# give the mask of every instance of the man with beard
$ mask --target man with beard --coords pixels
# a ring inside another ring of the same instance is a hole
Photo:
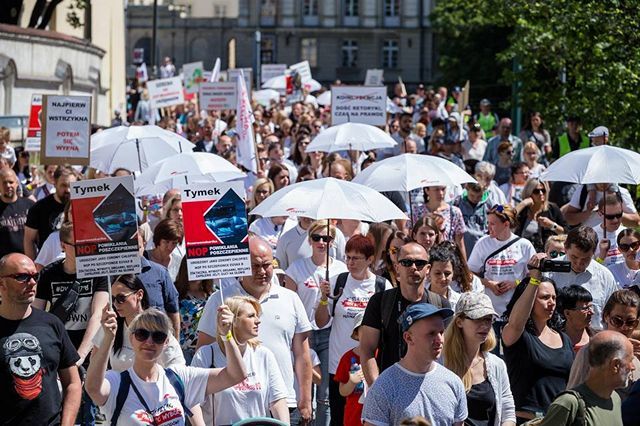
[[[61,166],[54,172],[55,192],[36,202],[29,211],[24,229],[24,254],[30,258],[35,259],[37,252],[49,235],[55,228],[55,224],[58,217],[63,211],[66,204],[70,198],[70,185],[77,180],[73,170],[69,167]]]
[[[0,410],[0,424],[50,424],[73,425],[80,405],[81,393],[81,384],[76,363],[78,356],[61,321],[54,316],[31,306],[35,298],[38,275],[35,265],[28,257],[18,253],[12,253],[0,258],[0,295],[2,299],[0,306],[0,393],[5,409]],[[61,394],[58,385],[58,376],[62,390]]]
[[[18,179],[15,173],[12,169],[5,168],[0,171],[0,241],[4,242],[0,246],[0,257],[12,252],[23,253],[24,228],[27,218],[27,214],[34,202],[27,198],[18,197],[17,190],[19,183]]]

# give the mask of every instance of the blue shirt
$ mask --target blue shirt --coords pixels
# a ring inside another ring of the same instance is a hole
[[[179,308],[178,293],[168,271],[164,266],[149,260],[142,256],[141,259],[141,272],[138,276],[144,285],[147,293],[150,307],[155,307],[168,313],[177,313]]]

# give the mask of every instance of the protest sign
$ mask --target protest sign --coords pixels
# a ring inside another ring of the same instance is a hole
[[[366,76],[364,84],[366,86],[383,86],[383,76],[384,70],[380,69],[367,69]]]
[[[183,68],[184,86],[187,93],[191,94],[198,93],[200,84],[205,81],[204,78],[204,72],[203,61],[184,64]]]
[[[290,66],[289,68],[292,74],[298,74],[302,83],[309,83],[312,79],[312,75],[310,66],[308,61],[302,61],[304,62],[297,63]]]
[[[343,124],[341,123],[352,122],[368,124],[377,126],[386,124],[386,103],[387,99],[385,87],[342,86],[332,86],[331,91],[332,100],[331,101],[332,125]]]
[[[228,182],[224,183],[191,184],[182,188],[182,202],[188,275],[190,280],[245,276],[251,274],[251,266],[248,242],[248,230],[244,196],[245,198],[243,182]]]
[[[91,109],[91,96],[68,96],[44,95],[42,99],[42,125],[41,162],[45,164],[56,164],[89,165]]]
[[[242,69],[231,69],[227,70],[227,82],[236,82],[238,77],[241,73],[242,70],[244,74],[245,84],[250,93],[253,87],[253,68],[242,68]]]
[[[180,77],[174,77],[170,78],[148,81],[147,86],[151,103],[154,108],[161,108],[184,103],[184,97],[182,83]]]
[[[136,203],[134,196],[133,176],[109,178],[74,182],[71,187],[71,201],[73,218],[76,258],[76,271],[78,278],[82,278],[111,276],[129,273],[139,273],[141,267],[138,250]]]
[[[140,64],[144,62],[144,48],[134,48],[133,51],[133,61],[131,61],[135,64]]]
[[[235,109],[237,102],[237,83],[233,82],[207,82],[200,85],[200,108],[207,110],[216,110]]]
[[[279,77],[285,75],[287,68],[287,64],[262,64],[261,67],[261,83],[265,83],[268,80],[275,77]]]
[[[38,94],[34,94],[32,97],[29,116],[27,135],[25,143],[25,151],[40,151],[41,147],[41,121],[42,99],[42,95]]]

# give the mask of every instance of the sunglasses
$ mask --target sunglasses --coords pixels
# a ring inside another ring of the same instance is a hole
[[[332,241],[333,239],[333,237],[329,235],[312,234],[310,237],[312,241],[317,242],[321,241],[321,240],[326,243],[328,243]]]
[[[2,278],[11,278],[23,284],[29,283],[32,278],[36,283],[39,279],[40,273],[37,272],[32,274],[28,273],[23,273],[11,274],[2,276]]]
[[[491,209],[491,212],[503,213],[505,210],[505,206],[500,204],[496,204],[498,205],[494,205]]]
[[[608,220],[614,220],[622,218],[623,215],[622,211],[621,213],[615,214],[605,214],[604,217]]]
[[[566,253],[562,251],[561,251],[554,250],[549,253],[550,257],[555,259],[556,258],[562,256],[564,256]]]
[[[610,319],[611,324],[612,324],[617,328],[622,328],[623,326],[629,328],[634,328],[638,325],[639,321],[639,319],[637,318],[624,320],[623,318],[616,316],[611,316]]]
[[[537,188],[533,190],[532,193],[533,194],[537,195],[546,194],[546,192],[547,192],[545,188]]]
[[[406,258],[404,259],[398,260],[398,263],[404,267],[410,267],[414,265],[415,265],[418,270],[422,269],[428,264],[428,260],[418,259],[410,259]]]
[[[167,333],[159,331],[154,331],[152,332],[148,330],[139,328],[141,329],[136,329],[133,333],[134,337],[140,342],[145,342],[151,337],[153,343],[159,345],[164,344],[168,337]]]
[[[129,296],[135,293],[133,290],[132,292],[125,294],[119,294],[115,296],[112,297],[112,302],[115,304],[123,304]]]
[[[625,252],[631,249],[634,250],[638,250],[636,249],[640,248],[640,241],[635,241],[632,243],[628,244],[622,243],[618,244],[618,248],[622,251]]]

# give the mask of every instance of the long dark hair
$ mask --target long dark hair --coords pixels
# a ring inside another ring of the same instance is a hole
[[[178,292],[180,302],[188,297],[189,285],[187,262],[186,256],[182,259],[176,279],[175,284],[176,289]],[[204,292],[209,296],[213,293],[213,279],[200,280],[200,289]]]
[[[143,295],[141,301],[141,307],[146,310],[149,306],[148,296],[145,288],[141,280],[137,276],[130,274],[126,274],[118,277],[114,283],[119,283],[130,289],[132,291],[136,292],[139,290],[143,290]],[[118,315],[117,318],[117,325],[118,325],[115,336],[113,349],[114,353],[118,353],[122,349],[124,336],[125,318]]]
[[[516,303],[529,285],[530,277],[526,277],[516,286],[511,299],[507,305],[506,309],[503,315],[503,319],[506,323]],[[563,322],[558,312],[557,305],[551,317],[547,322],[547,325],[556,332],[562,332]],[[538,334],[539,332],[536,328],[535,323],[532,318],[530,313],[524,329],[533,334]],[[549,278],[545,278],[540,281],[543,282],[547,282],[551,283],[557,296],[558,292],[556,282]]]

